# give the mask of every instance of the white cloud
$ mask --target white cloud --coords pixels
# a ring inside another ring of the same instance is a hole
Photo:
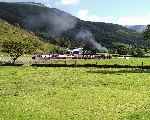
[[[150,14],[141,16],[123,16],[119,17],[107,16],[100,16],[93,14],[92,15],[88,9],[82,9],[78,11],[77,16],[78,17],[83,20],[88,21],[100,22],[113,23],[123,25],[145,25],[150,24]],[[58,8],[62,8],[66,9],[67,8],[66,5],[74,5],[79,4],[81,0],[0,0],[0,1],[7,2],[40,2],[46,5],[51,7],[51,6],[55,7],[54,6]]]
[[[77,16],[81,19],[87,21],[101,22],[112,23],[114,21],[114,17],[108,16],[104,17],[106,16],[103,17],[95,15],[90,14],[89,12],[90,11],[86,9],[82,9],[78,11]]]
[[[150,15],[146,15],[144,16],[126,16],[118,18],[117,23],[117,24],[126,25],[145,25],[150,24]]]
[[[61,0],[61,3],[64,5],[72,5],[77,4],[81,1],[79,0]]]
[[[112,23],[116,24],[125,25],[145,25],[150,24],[150,13],[149,15],[137,16],[124,16],[120,17],[116,18],[118,17],[108,16],[99,16],[92,14],[91,15],[88,9],[82,9],[78,11],[77,16],[78,17],[83,20],[87,21],[100,22]]]

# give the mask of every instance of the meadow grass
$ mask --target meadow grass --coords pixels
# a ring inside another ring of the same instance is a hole
[[[149,70],[142,71],[134,69],[107,69],[85,68],[57,68],[23,67],[0,67],[0,120],[150,120],[150,79]]]

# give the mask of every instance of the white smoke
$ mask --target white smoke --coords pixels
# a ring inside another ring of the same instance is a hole
[[[75,27],[77,23],[77,19],[76,18],[66,14],[62,14],[60,15],[54,15],[54,17],[52,18],[48,18],[52,26],[52,31],[54,32],[53,35],[60,36],[62,33],[74,28]]]
[[[71,15],[66,13],[62,11],[56,10],[58,9],[53,9],[53,12],[47,11],[41,11],[37,14],[36,15],[32,14],[34,15],[29,15],[23,20],[25,27],[30,29],[33,30],[31,29],[37,30],[35,29],[41,28],[43,29],[44,27],[47,28],[47,33],[48,31],[49,36],[53,37],[57,37],[61,35],[62,33],[67,31],[75,27],[76,23],[77,23],[77,19],[76,18],[71,16]],[[53,0],[0,0],[0,1],[5,2],[21,2],[26,3],[26,2],[30,3],[28,2],[35,3],[41,3],[47,6],[50,6],[51,3],[55,1]],[[58,0],[54,0],[56,1]]]
[[[46,27],[48,32],[49,36],[54,37],[54,38],[60,36],[62,33],[74,28],[75,28],[76,25],[78,20],[77,19],[77,18],[71,16],[71,15],[64,12],[60,12],[59,10],[55,9],[53,9],[53,12],[42,12],[37,15],[32,15],[27,17],[23,20],[25,27],[32,29],[41,28]],[[86,30],[82,30],[76,35],[76,39],[81,40],[83,40],[89,43],[95,48],[96,48],[100,51],[108,51],[107,48],[104,47],[96,41],[93,35],[90,31]],[[0,0],[0,2],[28,2],[41,3],[47,6],[50,6],[50,3],[57,0]]]
[[[61,36],[62,33],[67,31],[75,27],[77,22],[77,19],[66,13],[58,11],[57,9],[53,9],[53,12],[43,12],[39,14],[34,16],[30,16],[25,19],[24,22],[27,28],[36,29],[36,28],[45,27],[47,28],[47,33],[48,31],[49,36],[53,37],[57,37]]]
[[[76,39],[84,40],[85,42],[89,42],[91,45],[92,46],[100,51],[104,52],[108,52],[108,51],[106,47],[104,47],[96,41],[93,35],[90,31],[86,30],[82,30],[76,35]]]

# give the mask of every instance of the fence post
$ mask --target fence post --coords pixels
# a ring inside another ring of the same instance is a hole
[[[75,59],[75,68],[77,65],[77,61]]]
[[[144,69],[144,62],[142,60],[142,69]]]

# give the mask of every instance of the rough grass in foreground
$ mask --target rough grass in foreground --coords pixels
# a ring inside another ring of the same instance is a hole
[[[150,79],[149,70],[142,72],[138,70],[133,71],[129,69],[106,69],[84,68],[48,68],[26,67],[0,67],[0,119],[3,120],[150,120]]]

